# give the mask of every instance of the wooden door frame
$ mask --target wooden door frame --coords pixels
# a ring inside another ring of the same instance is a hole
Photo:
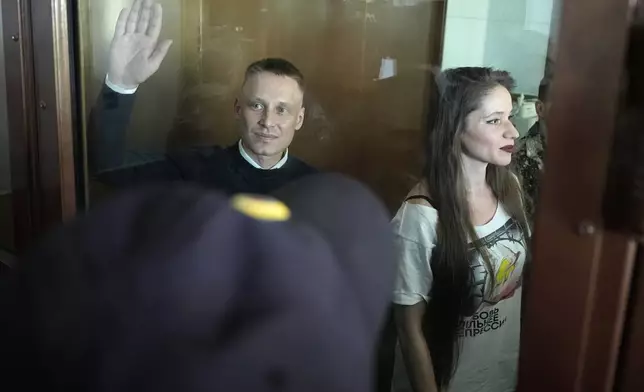
[[[31,7],[34,23],[32,27],[34,34],[34,67],[36,78],[36,91],[39,108],[38,117],[38,153],[39,189],[42,196],[39,204],[41,216],[39,231],[45,230],[52,225],[74,217],[76,213],[75,137],[74,128],[76,116],[75,109],[76,98],[73,93],[76,82],[73,76],[72,37],[71,0],[51,0],[47,2],[32,2]]]
[[[624,331],[624,342],[620,354],[620,366],[617,373],[616,386],[615,391],[622,392],[631,392],[644,390],[644,379],[642,375],[644,371],[644,361],[641,360],[644,355],[644,248],[640,247],[634,275],[633,286],[630,292],[630,308],[627,314],[627,324]]]
[[[533,245],[533,260],[526,301],[526,313],[522,325],[519,379],[519,391],[565,391],[578,392],[611,391],[614,384],[637,243],[630,236],[605,230],[603,226],[602,205],[615,127],[619,88],[628,30],[628,0],[564,0],[552,90],[552,106],[549,119],[548,154],[538,207]]]
[[[76,215],[76,206],[74,124],[75,103],[70,35],[70,0],[31,1],[27,0],[8,0],[2,2],[7,82],[8,106],[9,138],[10,142],[13,197],[14,226],[16,233],[16,248],[18,252],[22,251],[41,233],[53,225]]]
[[[644,231],[644,217],[643,174],[642,170],[644,163],[641,152],[644,147],[644,139],[641,135],[641,125],[644,120],[644,55],[644,0],[631,1],[632,10],[628,52],[624,68],[628,82],[628,90],[623,96],[623,100],[620,106],[620,125],[617,131],[617,136],[613,151],[613,165],[611,169],[612,191],[607,193],[605,206],[613,218],[610,222],[617,229],[639,234],[640,242],[629,297],[629,303],[620,351],[620,358],[614,390],[621,392],[644,391],[644,314],[644,247],[642,243]]]
[[[14,227],[15,249],[23,249],[33,235],[34,229],[37,225],[35,213],[35,192],[37,181],[34,169],[35,164],[32,152],[34,148],[36,136],[35,122],[36,114],[33,71],[32,73],[33,55],[31,24],[31,16],[27,1],[2,1],[3,13],[3,29],[7,96],[12,98],[7,100],[10,153],[10,158]]]

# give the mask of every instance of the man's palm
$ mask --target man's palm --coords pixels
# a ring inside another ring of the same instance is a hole
[[[162,7],[158,4],[152,4],[152,0],[136,0],[130,9],[124,9],[119,16],[111,46],[108,72],[108,76],[111,82],[122,87],[134,87],[145,81],[158,70],[169,49],[172,42],[168,40],[158,43],[162,22]]]

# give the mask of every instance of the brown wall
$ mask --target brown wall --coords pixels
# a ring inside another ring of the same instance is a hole
[[[263,0],[252,0],[234,4],[225,0],[204,0],[201,7],[198,2],[184,2],[183,15],[184,20],[182,46],[184,79],[179,114],[189,125],[170,135],[169,144],[231,143],[237,138],[231,105],[247,64],[262,57],[284,57],[295,63],[304,73],[308,83],[307,118],[292,147],[293,153],[318,167],[350,174],[366,182],[376,190],[391,208],[396,208],[411,184],[409,177],[418,173],[421,129],[423,124],[427,79],[431,65],[438,65],[445,7],[444,1],[421,2],[415,6],[397,7],[391,2],[376,2],[331,0],[323,1],[283,1],[269,8]],[[376,82],[383,57],[397,59],[397,77]],[[202,54],[197,53],[200,29]]]

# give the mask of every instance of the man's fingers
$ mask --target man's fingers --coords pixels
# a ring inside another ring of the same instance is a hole
[[[166,56],[173,42],[170,40],[165,40],[159,44],[151,54],[149,59],[151,64],[157,69],[159,68],[163,60]]]
[[[137,25],[140,15],[141,7],[142,0],[135,0],[131,8],[127,22],[126,27],[126,33],[135,33]]]
[[[115,29],[115,36],[120,36],[124,34],[126,29],[126,26],[130,10],[129,8],[126,8],[122,9],[117,20],[116,26]]]
[[[156,3],[152,8],[150,23],[147,31],[147,35],[152,39],[157,40],[160,34],[162,28],[163,10],[160,4]]]
[[[142,6],[142,7],[136,29],[136,33],[146,34],[150,21],[151,14],[152,8],[152,0],[144,0]]]

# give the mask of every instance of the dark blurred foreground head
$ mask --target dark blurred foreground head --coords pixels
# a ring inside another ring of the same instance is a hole
[[[290,209],[283,209],[277,202],[241,197],[227,199],[222,195],[180,185],[127,192],[50,235],[22,261],[17,272],[1,284],[0,300],[0,377],[10,390],[77,391],[303,391],[365,392],[371,390],[374,346],[389,297],[393,268],[387,212],[372,194],[355,182],[335,175],[320,175],[299,181],[276,194]]]

